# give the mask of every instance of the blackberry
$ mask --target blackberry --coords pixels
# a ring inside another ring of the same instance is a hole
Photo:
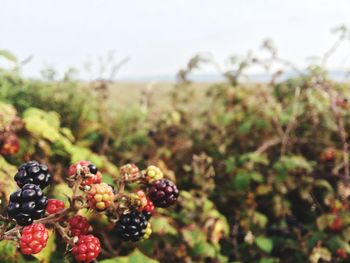
[[[92,164],[88,165],[88,166],[90,173],[91,173],[96,175],[98,171],[97,167],[93,164]]]
[[[178,189],[175,184],[171,181],[166,179],[161,179],[153,182],[151,186],[148,191],[149,198],[150,198],[154,205],[154,206],[164,208],[168,207],[176,202],[177,199],[179,195],[179,193]]]
[[[142,211],[143,214],[148,221],[151,217],[152,215],[152,213],[147,211]]]
[[[47,197],[43,194],[42,190],[39,186],[32,184],[26,184],[20,189],[10,195],[10,201],[7,208],[7,212],[10,217],[15,219],[18,225],[22,226],[26,226],[32,224],[34,220],[44,217],[46,206],[47,208],[48,201]]]
[[[40,186],[41,189],[43,189],[50,184],[52,180],[52,176],[49,172],[47,166],[43,164],[40,164],[36,161],[32,161],[25,163],[20,166],[14,178],[17,183],[18,187],[22,187],[26,184],[34,184]]]
[[[148,222],[146,218],[143,214],[142,212],[136,211],[132,211],[132,212],[122,215],[115,228],[116,232],[117,235],[125,241],[131,241],[135,242],[139,240],[144,236],[148,223]]]

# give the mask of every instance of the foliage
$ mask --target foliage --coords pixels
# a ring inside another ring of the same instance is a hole
[[[166,177],[176,180],[181,192],[180,202],[174,209],[167,211],[160,210],[160,214],[151,219],[155,236],[136,245],[121,243],[113,248],[111,258],[101,257],[101,262],[281,262],[348,262],[338,251],[343,249],[350,254],[349,172],[348,131],[350,127],[350,92],[347,84],[329,80],[323,63],[312,65],[307,70],[298,70],[290,63],[279,58],[277,50],[267,41],[264,46],[272,56],[264,59],[250,55],[238,60],[232,60],[232,69],[222,72],[227,81],[212,85],[204,91],[193,88],[189,76],[198,63],[212,63],[206,59],[195,58],[179,75],[179,81],[170,94],[171,103],[160,111],[152,103],[146,111],[141,108],[127,107],[122,111],[114,112],[100,106],[102,102],[108,103],[108,99],[99,97],[99,93],[85,87],[83,96],[77,96],[77,90],[81,88],[73,81],[36,81],[23,79],[18,74],[6,72],[0,73],[0,108],[5,107],[0,116],[0,125],[5,120],[3,114],[11,116],[15,107],[25,126],[18,132],[22,146],[20,152],[13,156],[5,156],[0,159],[1,165],[0,176],[5,176],[1,167],[16,165],[31,158],[42,160],[49,163],[57,181],[51,193],[54,197],[62,199],[62,187],[60,183],[66,172],[61,164],[67,165],[80,159],[89,159],[102,169],[106,178],[117,172],[119,164],[131,161],[143,166],[148,158],[164,170]],[[271,69],[277,62],[279,69],[271,73],[271,81],[263,84],[252,84],[239,83],[247,67],[259,65]],[[13,262],[17,259],[10,244],[2,244],[0,249],[11,252],[2,254],[4,261]],[[295,77],[284,80],[278,79],[284,66],[296,71]],[[57,239],[57,248],[51,259],[62,260],[56,256],[65,250]],[[190,98],[195,98],[199,93],[202,98],[198,105],[193,106]],[[96,106],[92,97],[99,101]],[[6,195],[2,195],[2,200],[6,201]]]

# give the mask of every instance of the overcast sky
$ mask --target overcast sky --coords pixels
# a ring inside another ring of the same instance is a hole
[[[191,56],[199,52],[211,52],[218,62],[223,63],[226,57],[232,54],[243,54],[249,50],[258,50],[263,40],[268,37],[273,39],[282,55],[303,65],[306,57],[320,54],[332,44],[334,36],[330,34],[330,29],[341,24],[350,25],[350,0],[344,0],[240,0],[149,0],[145,1],[139,0],[58,0],[0,0],[0,49],[9,49],[21,59],[34,55],[33,60],[24,68],[24,73],[29,76],[38,76],[38,72],[46,66],[52,66],[61,71],[71,66],[82,69],[85,62],[96,61],[99,56],[106,56],[109,50],[114,50],[116,60],[129,56],[130,60],[121,70],[118,78],[175,74],[179,68],[183,66]],[[350,54],[350,44],[342,48],[330,64],[333,68],[345,63],[350,67],[350,61],[346,61]]]

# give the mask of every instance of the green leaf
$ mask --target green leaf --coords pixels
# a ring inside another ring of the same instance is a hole
[[[236,167],[236,161],[235,157],[232,156],[230,157],[225,161],[226,171],[228,173],[233,172]]]
[[[243,171],[237,173],[235,177],[234,178],[234,182],[233,182],[235,190],[245,190],[249,187],[250,181],[251,178],[250,178],[249,174]]]
[[[212,245],[205,241],[201,242],[200,242],[195,245],[192,250],[192,254],[195,256],[200,256],[204,258],[205,257],[215,257],[216,253],[216,251],[214,247]]]
[[[253,217],[253,222],[259,226],[261,228],[265,228],[266,224],[267,226],[268,220],[267,216],[259,212],[254,212]]]
[[[4,240],[0,242],[0,262],[9,263],[14,263],[19,261],[19,258],[20,254],[18,253],[17,252],[16,242],[12,241]]]
[[[181,230],[183,238],[189,245],[191,247],[195,246],[195,244],[202,242],[206,240],[206,234],[200,229],[197,226],[193,225],[189,225],[188,227],[184,228]]]
[[[256,245],[263,251],[267,253],[269,253],[271,252],[273,248],[273,244],[272,240],[263,236],[258,236],[255,240]]]
[[[271,258],[264,258],[266,259],[262,259],[258,262],[261,263],[275,263],[280,262],[278,260]]]
[[[258,172],[252,172],[250,175],[251,179],[256,182],[260,183],[263,182],[263,178],[264,179],[262,174]]]
[[[252,119],[248,119],[240,125],[237,130],[237,133],[240,134],[244,134],[248,133],[251,129],[253,125],[253,123],[254,123]]]
[[[54,187],[52,192],[52,196],[57,199],[61,200],[65,202],[65,206],[67,207],[69,206],[69,202],[67,197],[71,197],[73,192],[71,188],[65,183],[61,183],[54,185]]]
[[[333,188],[330,183],[326,180],[322,179],[315,180],[315,184],[314,182],[315,187],[324,188],[329,191],[332,192],[333,192]]]
[[[135,249],[132,253],[127,256],[117,257],[109,259],[98,261],[101,263],[143,263],[158,263],[159,261],[152,259],[143,254],[143,253],[139,251],[141,250]]]
[[[151,220],[152,230],[154,233],[163,234],[170,234],[174,235],[177,234],[177,230],[170,224],[169,219],[170,218],[164,217],[152,217]]]
[[[0,57],[2,57],[14,63],[17,63],[17,58],[14,54],[9,51],[5,50],[0,50]]]

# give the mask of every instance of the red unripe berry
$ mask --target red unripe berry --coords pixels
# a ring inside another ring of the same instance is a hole
[[[95,166],[88,161],[80,161],[75,164],[72,164],[69,168],[68,175],[72,177],[76,175],[77,174],[78,166],[83,167],[84,167],[88,170],[90,170],[90,174],[82,181],[81,185],[85,186],[87,185],[98,184],[102,182],[102,174],[97,170],[96,166]]]
[[[49,199],[48,202],[47,209],[46,207],[46,212],[49,214],[54,214],[59,212],[65,208],[64,202],[60,200],[54,199]]]
[[[348,257],[347,253],[344,248],[340,248],[336,250],[337,255],[341,258],[344,259],[346,259]]]
[[[88,234],[90,229],[90,225],[88,221],[85,217],[78,215],[74,215],[76,216],[71,217],[68,221],[70,228],[70,235],[73,236],[79,236]]]
[[[101,250],[100,242],[99,239],[92,235],[82,235],[74,246],[72,250],[72,253],[76,261],[81,262],[89,263],[97,258]]]
[[[79,165],[83,167],[86,166],[86,167],[91,164],[89,161],[85,161],[83,160],[71,165],[69,168],[69,173],[68,171],[69,176],[72,176],[76,174],[77,170],[77,166]]]
[[[147,211],[145,212],[153,213],[153,212],[155,208],[152,201],[149,199],[147,201],[147,205],[144,207],[142,211]]]
[[[36,254],[40,252],[46,246],[49,235],[48,231],[43,224],[39,223],[40,224],[33,224],[29,226],[27,226],[23,228],[21,237],[19,243],[21,251],[24,255]]]
[[[4,155],[11,155],[16,154],[19,150],[20,146],[18,136],[15,134],[10,134],[4,137],[1,147],[0,152],[0,153]]]
[[[333,221],[330,226],[330,229],[335,232],[337,232],[341,230],[343,226],[343,222],[341,218],[337,216]]]
[[[92,185],[90,190],[87,195],[88,205],[89,203],[90,208],[95,209],[98,211],[104,211],[107,207],[111,205],[114,199],[114,192],[113,188],[109,185],[105,183],[102,183],[98,184],[94,184]]]

